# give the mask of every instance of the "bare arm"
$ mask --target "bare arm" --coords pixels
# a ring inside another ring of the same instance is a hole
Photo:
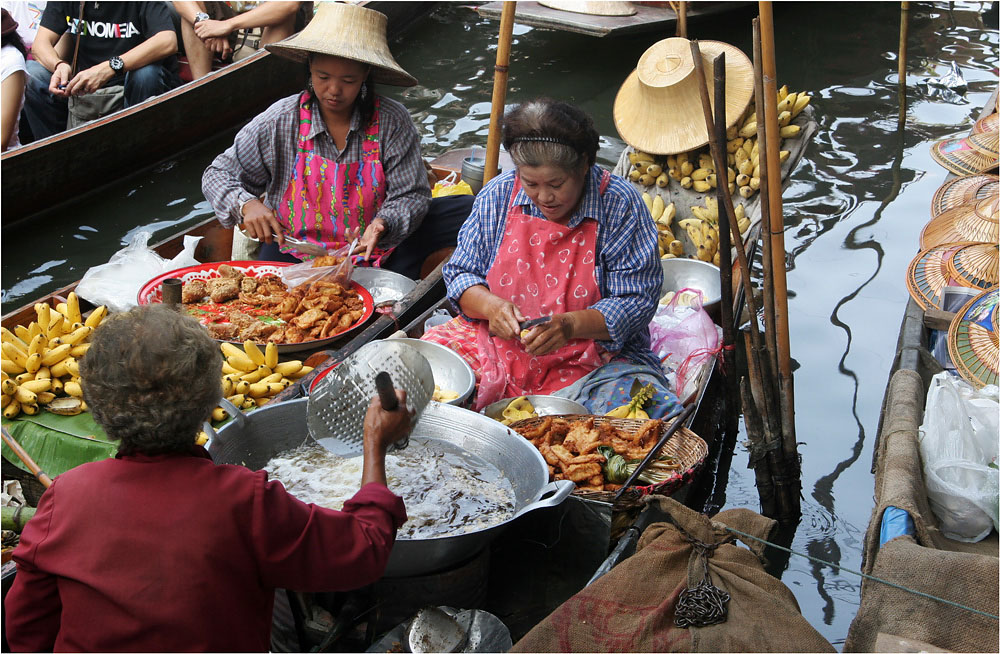
[[[55,68],[62,60],[56,52],[55,45],[59,40],[61,35],[43,26],[39,26],[35,39],[32,45],[32,54],[35,59],[51,72],[55,72]]]
[[[405,437],[410,431],[412,417],[406,407],[406,392],[401,390],[395,390],[399,406],[394,411],[385,411],[382,407],[378,396],[373,397],[369,404],[364,423],[364,460],[361,486],[371,483],[387,485],[385,469],[385,457],[389,445]]]
[[[288,20],[298,10],[300,2],[279,2],[275,1],[263,3],[253,9],[234,16],[225,20],[205,20],[198,23],[194,26],[196,33],[202,40],[213,37],[224,37],[237,30],[242,29],[263,28],[281,24]]]
[[[569,340],[576,339],[601,340],[611,340],[605,319],[602,313],[594,308],[553,315],[550,321],[534,327],[522,339],[526,349],[531,354],[537,356],[548,354],[564,346]]]
[[[123,54],[121,58],[125,65],[124,71],[136,70],[145,66],[159,61],[177,52],[177,39],[174,31],[161,31]],[[79,72],[67,85],[66,92],[71,95],[79,95],[93,92],[102,87],[115,76],[115,72],[111,69],[109,61],[105,61]]]
[[[482,285],[476,285],[468,288],[459,299],[459,306],[468,317],[488,321],[491,334],[502,339],[513,339],[518,337],[520,331],[519,322],[526,320],[518,307],[511,302],[506,301],[494,294]]]
[[[2,83],[2,91],[0,95],[0,138],[2,138],[0,150],[6,151],[14,135],[14,127],[17,120],[26,83],[26,76],[24,71],[19,70],[7,76]]]
[[[193,24],[197,13],[205,11],[204,5],[200,2],[194,1],[189,1],[175,0],[172,4],[175,9],[182,19]]]

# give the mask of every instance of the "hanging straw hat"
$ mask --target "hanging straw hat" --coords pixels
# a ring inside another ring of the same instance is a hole
[[[974,288],[987,289],[996,286],[1000,280],[1000,272],[997,267],[1000,262],[1000,245],[993,243],[968,243],[964,244],[945,259],[948,273],[961,284]]]
[[[995,112],[977,121],[974,125],[972,130],[972,134],[976,134],[988,132],[996,132],[1000,127],[1000,116]]]
[[[539,0],[538,4],[547,7],[559,10],[585,14],[604,16],[633,16],[637,11],[630,1],[602,1],[580,0]]]
[[[996,243],[1000,237],[1000,214],[998,210],[1000,199],[995,195],[952,208],[927,223],[921,233],[920,248],[925,249],[953,242],[967,242]]]
[[[997,328],[1000,291],[994,288],[983,292],[970,300],[958,311],[948,330],[948,348],[951,359],[960,375],[977,388],[992,384],[997,384],[1000,376],[1000,351]]]
[[[644,52],[636,68],[622,85],[615,99],[613,112],[616,128],[621,138],[635,149],[653,154],[667,155],[690,151],[708,143],[699,85],[691,53],[690,43],[687,39],[675,37],[659,41]],[[726,116],[727,128],[736,123],[745,111],[753,95],[753,66],[747,56],[734,46],[716,41],[699,41],[710,97],[714,97],[712,60],[719,54],[725,53],[726,83]]]
[[[970,135],[967,139],[971,147],[976,150],[991,157],[996,158],[1000,155],[1000,132],[994,131],[989,132],[984,132]]]
[[[943,295],[945,287],[950,285],[973,286],[963,281],[952,278],[949,272],[947,262],[955,252],[968,243],[953,243],[934,247],[920,251],[911,262],[908,268],[906,281],[908,290],[911,296],[924,311],[932,307],[938,309],[942,308]]]
[[[949,209],[996,195],[1000,187],[1000,178],[996,175],[980,174],[958,177],[944,183],[934,194],[931,205],[931,217],[935,218]]]
[[[354,5],[337,2],[321,2],[313,19],[302,31],[282,41],[265,46],[270,52],[295,61],[306,62],[310,53],[341,57],[372,65],[372,78],[374,82],[398,86],[414,86],[418,81],[403,69],[394,59],[388,47],[386,35],[387,17],[380,12]]]
[[[932,145],[931,154],[935,161],[951,172],[961,175],[969,175],[982,173],[997,167],[998,158],[981,152],[971,146],[966,138],[954,138],[936,142]]]

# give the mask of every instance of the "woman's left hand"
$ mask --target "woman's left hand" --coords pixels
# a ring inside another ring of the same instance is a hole
[[[562,347],[574,337],[574,322],[569,313],[552,315],[551,320],[531,328],[522,341],[528,353],[534,356],[539,356],[552,353]]]
[[[384,220],[380,218],[375,218],[367,227],[361,237],[357,246],[351,254],[364,253],[364,260],[368,261],[382,234],[386,229],[386,224]]]

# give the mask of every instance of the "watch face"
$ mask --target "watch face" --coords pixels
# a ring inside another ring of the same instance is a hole
[[[123,69],[124,65],[123,61],[120,57],[116,56],[110,59],[109,64],[113,71],[119,71]]]

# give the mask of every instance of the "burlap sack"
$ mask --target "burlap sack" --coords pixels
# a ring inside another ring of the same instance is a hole
[[[865,538],[863,571],[874,577],[997,615],[1000,590],[996,531],[980,543],[968,544],[950,540],[941,533],[927,499],[919,452],[918,429],[922,421],[925,386],[919,374],[910,370],[899,370],[892,376],[887,396],[887,414],[880,437],[877,456],[875,509]],[[879,632],[915,639],[951,651],[996,651],[1000,637],[998,621],[866,579],[862,583],[861,606],[850,627],[843,651],[873,652]],[[915,535],[897,537],[879,548],[882,515],[889,505],[907,510],[914,522]]]
[[[730,539],[722,524],[761,538],[767,538],[777,523],[744,508],[723,511],[712,520],[667,497],[649,497],[675,522],[651,525],[642,536],[635,554],[567,601],[517,643],[511,651],[534,652],[615,652],[834,651],[831,645],[802,618],[796,600],[786,586],[764,571],[761,561],[763,544],[747,538],[749,550],[732,543],[719,545],[708,561],[712,584],[730,594],[727,622],[704,627],[678,628],[673,624],[679,594],[687,587],[696,585],[703,577],[703,560],[677,526],[694,538],[710,545]]]

